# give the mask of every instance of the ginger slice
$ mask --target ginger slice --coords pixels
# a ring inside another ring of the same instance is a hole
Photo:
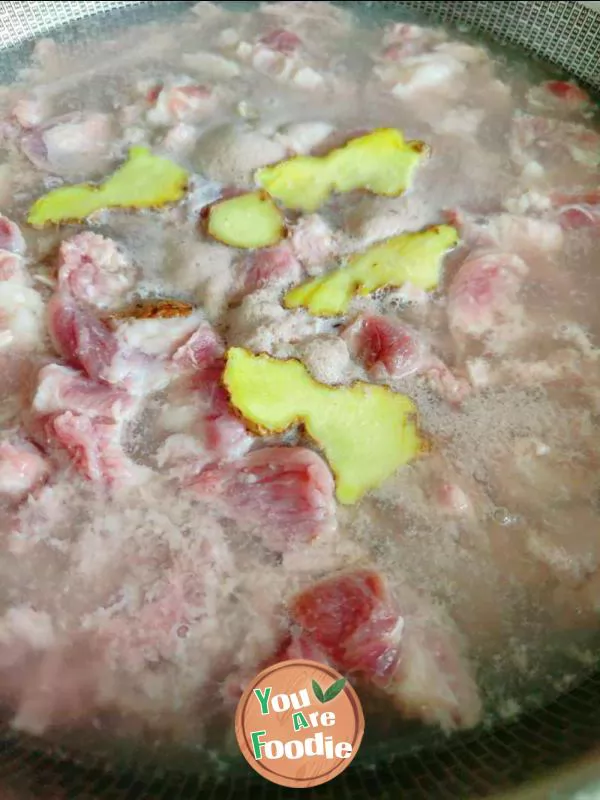
[[[265,248],[277,244],[286,234],[285,221],[282,213],[268,193],[262,190],[244,194],[213,203],[208,212],[207,233],[218,241],[230,246],[245,249]]]
[[[405,191],[418,164],[429,155],[429,148],[425,143],[418,141],[406,141],[401,131],[391,128],[382,128],[355,139],[323,156],[299,156],[258,170],[255,176],[257,183],[288,208],[306,212],[314,212],[327,201],[334,192],[345,193],[359,189],[383,196],[399,196]]]
[[[439,283],[443,258],[447,252],[457,244],[459,237],[455,228],[445,225],[440,225],[415,233],[403,234],[376,245],[350,258],[346,265],[295,287],[285,294],[284,306],[289,309],[303,307],[316,316],[338,316],[346,312],[354,295],[365,296],[379,289],[404,286],[405,282],[427,291],[435,288]]]
[[[188,181],[188,174],[184,169],[167,159],[153,155],[146,147],[132,147],[129,152],[128,160],[110,177],[101,184],[81,184],[58,188],[39,198],[30,209],[28,221],[32,226],[42,226],[48,223],[82,221],[98,210],[110,208],[153,208],[177,201],[184,195]]]
[[[162,298],[149,298],[135,302],[132,305],[114,312],[110,316],[114,319],[165,319],[186,317],[191,315],[194,309],[193,305],[187,302],[170,298],[166,299]]]
[[[265,434],[281,433],[295,423],[302,423],[307,433],[321,448],[335,476],[337,500],[343,504],[354,504],[368,491],[377,487],[400,467],[421,453],[421,440],[418,432],[416,407],[411,399],[386,387],[359,382],[349,386],[332,387],[321,384],[315,380],[301,362],[294,360],[279,360],[265,354],[255,355],[242,348],[231,348],[227,354],[224,382],[233,405],[253,429]]]

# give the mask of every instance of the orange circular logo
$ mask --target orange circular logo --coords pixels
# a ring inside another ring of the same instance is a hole
[[[358,751],[364,732],[364,716],[357,694],[341,675],[331,668],[310,660],[292,660],[278,663],[262,671],[245,690],[237,709],[235,727],[238,743],[244,756],[253,769],[272,782],[287,787],[313,787],[329,781],[346,769]]]

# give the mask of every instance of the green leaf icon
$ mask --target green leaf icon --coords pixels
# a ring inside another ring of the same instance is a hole
[[[312,688],[316,698],[322,703],[326,703],[332,700],[340,694],[346,683],[346,678],[341,678],[337,680],[324,692],[316,680],[312,679]]]
[[[346,678],[341,678],[334,682],[326,691],[324,695],[324,702],[328,702],[332,700],[340,694],[344,687],[346,683]]]
[[[317,681],[313,679],[312,682],[312,688],[314,693],[316,697],[321,703],[325,703],[325,697],[323,692],[320,686]]]

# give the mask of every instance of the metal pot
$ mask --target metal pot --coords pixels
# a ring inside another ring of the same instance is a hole
[[[313,797],[400,797],[404,800],[414,799],[495,797],[499,800],[548,798],[580,800],[600,796],[600,672],[541,711],[487,732],[460,736],[407,756],[386,759],[372,769],[352,768],[332,784],[313,791]],[[387,15],[416,12],[434,20],[485,33],[498,42],[512,45],[565,71],[600,94],[600,2],[536,1],[485,2],[408,0],[404,2],[350,3],[343,4],[385,8]],[[23,798],[138,798],[235,797],[259,790],[263,797],[280,796],[280,790],[251,775],[247,780],[225,779],[219,782],[162,771],[123,769],[115,773],[99,762],[76,763],[69,752],[39,753],[38,745],[8,737],[0,746],[0,776]],[[185,7],[188,3],[142,2],[138,0],[99,1],[95,2],[0,2],[0,70],[10,77],[15,64],[22,62],[28,51],[27,42],[60,28],[58,39],[96,35],[109,27],[148,19],[173,6]],[[0,786],[0,797],[12,796]]]

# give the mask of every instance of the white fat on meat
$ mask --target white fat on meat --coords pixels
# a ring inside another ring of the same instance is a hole
[[[109,115],[101,113],[75,113],[47,122],[41,127],[24,134],[21,140],[21,149],[34,165],[45,171],[60,175],[69,175],[75,173],[88,174],[107,169],[115,157],[115,147],[116,129],[114,119]]]
[[[429,56],[416,56],[404,60],[396,70],[384,74],[384,80],[393,84],[391,91],[396,98],[410,98],[427,90],[448,91],[451,96],[458,97],[462,94],[463,89],[461,80],[466,66],[456,59],[442,55],[433,59]]]
[[[201,439],[191,434],[181,433],[174,433],[166,438],[158,450],[156,456],[156,463],[161,474],[167,474],[179,480],[189,480],[211,463],[211,456],[204,445]],[[177,413],[163,414],[161,421],[163,425],[172,429],[192,429],[196,420],[198,413],[197,409],[188,405],[177,418]],[[240,451],[239,456],[244,454]]]
[[[117,348],[113,359],[103,372],[102,379],[112,385],[122,387],[135,396],[142,397],[164,390],[169,384],[174,376],[172,366],[168,360],[147,355],[138,351],[129,351],[125,349]]]
[[[45,481],[50,473],[50,465],[39,449],[19,435],[4,435],[0,440],[0,498],[19,501],[25,497],[36,487]]]
[[[136,284],[138,272],[129,258],[114,240],[91,232],[86,231],[62,242],[59,249],[58,264],[58,284],[61,289],[69,291],[76,300],[101,308],[110,308],[123,301]]]
[[[314,68],[306,59],[302,39],[292,30],[284,28],[275,28],[262,36],[254,43],[242,40],[236,47],[235,54],[241,61],[250,65],[258,72],[268,76],[276,81],[289,84],[302,90],[318,90],[323,88],[326,84],[325,78],[321,71]]]
[[[82,370],[90,379],[121,387],[138,396],[158,391],[165,388],[172,379],[172,366],[169,360],[147,355],[139,350],[127,346],[91,308],[77,303],[72,296],[63,292],[57,292],[51,298],[47,307],[48,328],[52,342],[56,350],[71,367]]]
[[[43,350],[46,345],[45,316],[45,306],[42,296],[34,289],[10,281],[0,282],[0,349],[7,348],[13,348],[17,350]]]
[[[160,89],[152,107],[147,113],[147,118],[151,125],[166,126],[181,122],[198,123],[213,115],[217,110],[220,103],[219,93],[212,87],[201,85],[187,77],[168,80]]]
[[[42,416],[70,411],[92,417],[99,417],[111,419],[116,422],[128,418],[137,408],[138,400],[123,389],[114,388],[106,384],[96,383],[75,370],[58,364],[49,364],[41,369],[38,376],[38,383],[32,403],[32,409],[35,414]]]
[[[175,431],[167,437],[159,448],[156,457],[156,462],[161,472],[170,474],[176,477],[194,476],[207,466],[219,462],[231,461],[242,457],[252,446],[254,439],[247,431],[242,423],[231,413],[224,411],[216,411],[209,403],[195,402],[193,397],[187,402],[178,403],[176,399],[160,415],[159,423],[165,431]]]
[[[485,217],[479,217],[460,211],[449,214],[451,223],[456,225],[463,240],[472,248],[493,248],[518,255],[526,261],[536,258],[551,256],[559,252],[564,245],[564,233],[560,225],[553,220],[515,213],[503,213]]]
[[[130,349],[144,354],[148,356],[170,358],[182,346],[204,321],[204,314],[198,310],[187,316],[162,319],[130,319],[120,320],[114,328],[117,337],[124,349]]]
[[[443,42],[435,45],[430,52],[407,55],[398,59],[388,58],[385,62],[375,66],[374,73],[389,89],[393,95],[399,99],[411,101],[421,98],[427,93],[429,102],[437,97],[446,100],[452,98],[456,100],[464,94],[467,86],[467,74],[469,69],[487,61],[487,53],[481,48],[449,42]],[[391,48],[388,53],[393,54]]]
[[[210,324],[202,322],[184,344],[180,346],[173,356],[173,363],[182,371],[192,371],[208,367],[224,355],[224,343]]]
[[[373,72],[375,89],[382,88],[399,101],[403,110],[410,111],[412,117],[430,126],[436,133],[452,137],[454,146],[474,145],[478,130],[488,113],[498,121],[508,117],[512,107],[509,86],[495,77],[492,62],[485,49],[455,42],[427,40],[427,36],[415,37],[412,41],[410,36],[384,42],[382,52],[376,57]]]
[[[235,415],[229,404],[229,399],[223,384],[223,371],[225,367],[223,343],[210,326],[204,323],[174,355],[172,361],[175,372],[180,376],[169,388],[166,404],[162,407],[158,416],[158,427],[163,434],[171,434],[163,441],[156,455],[157,464],[162,471],[174,475],[196,474],[208,464],[223,461],[229,461],[242,457],[252,445],[253,439],[240,418]]]
[[[169,404],[163,408],[158,421],[165,431],[177,434],[193,435],[198,444],[197,473],[204,464],[233,460],[242,457],[252,446],[255,437],[250,435],[241,419],[230,408],[228,396],[222,384],[223,360],[219,359],[184,377],[172,386],[169,393]],[[173,466],[190,463],[190,458],[195,458],[194,451],[190,446],[190,439],[167,440],[163,446],[167,448],[167,463]]]

